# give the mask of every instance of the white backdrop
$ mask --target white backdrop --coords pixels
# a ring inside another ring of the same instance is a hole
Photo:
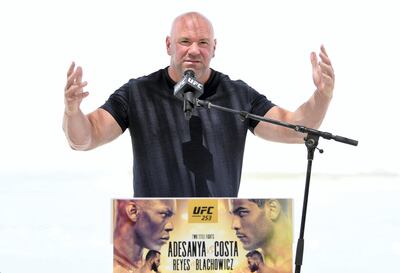
[[[320,44],[324,44],[333,63],[336,76],[335,95],[324,123],[320,129],[359,140],[359,146],[355,147],[321,139],[319,147],[325,150],[325,154],[315,154],[306,236],[306,248],[303,271],[312,272],[362,271],[371,273],[392,268],[400,257],[400,220],[398,216],[400,185],[398,127],[398,78],[400,58],[398,32],[400,21],[395,1],[348,1],[341,3],[329,1],[176,1],[27,1],[0,2],[0,84],[1,96],[0,117],[0,273],[33,271],[47,272],[60,271],[111,272],[110,217],[110,198],[132,196],[132,156],[128,132],[112,143],[91,152],[76,152],[69,149],[61,128],[63,109],[63,90],[68,66],[73,61],[82,66],[90,95],[81,105],[86,113],[101,105],[114,90],[131,78],[146,75],[169,64],[164,42],[173,18],[181,13],[193,10],[202,12],[213,22],[218,42],[216,54],[212,67],[229,75],[234,79],[242,79],[279,105],[293,110],[309,97],[314,89],[311,76],[310,52],[319,50]],[[302,145],[287,145],[262,141],[249,134],[245,156],[240,196],[282,196],[296,198],[296,234],[299,226],[307,149]]]

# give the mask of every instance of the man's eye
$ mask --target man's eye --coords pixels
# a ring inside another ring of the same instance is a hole
[[[239,217],[243,217],[247,215],[249,213],[246,211],[239,211],[238,213]]]
[[[184,45],[188,45],[191,43],[187,40],[182,40],[181,39],[180,44]]]
[[[163,218],[171,217],[172,216],[172,212],[162,212],[160,213]]]
[[[209,46],[207,45],[209,44],[208,41],[202,41],[198,44],[203,47]]]

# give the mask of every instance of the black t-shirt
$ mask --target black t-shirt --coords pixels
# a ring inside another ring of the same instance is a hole
[[[189,121],[185,119],[183,112],[183,102],[174,96],[173,89],[175,83],[169,76],[167,68],[137,79],[133,79],[114,92],[101,108],[109,112],[115,119],[124,132],[128,127],[131,135],[134,160],[133,166],[134,192],[134,197],[236,197],[239,189],[244,149],[247,130],[253,130],[258,122],[250,120],[241,121],[239,116],[218,110],[198,107],[194,109],[192,117]],[[204,86],[204,92],[200,99],[209,101],[213,104],[244,111],[263,116],[268,110],[274,106],[268,99],[241,81],[233,81],[228,76],[216,71],[212,70],[211,76]]]

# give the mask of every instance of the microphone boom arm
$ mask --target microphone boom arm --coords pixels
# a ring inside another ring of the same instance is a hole
[[[236,110],[228,108],[213,104],[209,101],[196,99],[195,101],[195,105],[204,107],[209,108],[215,108],[215,109],[239,115],[242,121],[247,119],[251,119],[266,122],[277,125],[289,128],[301,133],[304,133],[316,135],[328,140],[332,139],[339,142],[351,145],[357,146],[359,141],[348,138],[332,134],[332,133],[320,131],[315,129],[310,128],[300,125],[295,125],[288,123],[268,118],[252,114],[245,111]]]

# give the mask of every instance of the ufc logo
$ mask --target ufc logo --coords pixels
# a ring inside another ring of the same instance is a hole
[[[213,206],[195,206],[193,209],[193,215],[198,215],[207,214],[211,215],[214,208]]]
[[[200,89],[204,88],[203,87],[203,85],[195,80],[191,78],[188,78],[188,82],[195,86],[196,86]]]

